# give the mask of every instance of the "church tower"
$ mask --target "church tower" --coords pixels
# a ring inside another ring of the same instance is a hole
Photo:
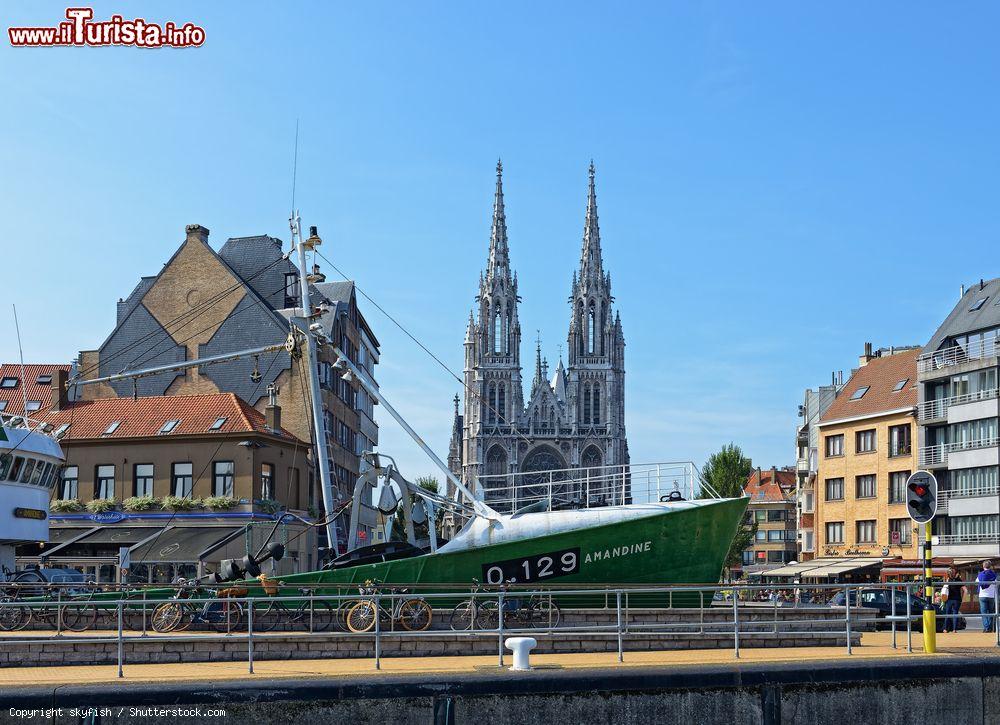
[[[517,276],[511,273],[502,182],[502,164],[498,161],[496,169],[496,186],[487,267],[480,277],[476,312],[471,312],[465,340],[464,397],[462,468],[463,480],[472,483],[479,474],[504,474],[508,472],[515,453],[512,437],[523,407],[520,355],[521,330],[518,315]]]
[[[589,170],[588,195],[579,268],[573,275],[570,298],[571,314],[568,337],[568,366],[566,372],[566,393],[568,413],[579,445],[575,448],[579,457],[573,465],[586,468],[623,465],[629,462],[624,420],[624,338],[620,317],[612,308],[611,275],[604,273],[595,185],[595,169],[592,161]]]

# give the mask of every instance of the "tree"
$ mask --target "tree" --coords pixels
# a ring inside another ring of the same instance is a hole
[[[406,523],[404,509],[401,502],[394,515],[392,527],[391,540],[406,541]],[[431,493],[439,493],[440,484],[436,477],[429,475],[416,478],[415,483],[423,489]],[[417,540],[430,537],[426,522],[414,524],[414,533]],[[440,525],[443,514],[439,507],[435,507],[436,519],[436,530],[440,530]],[[413,497],[413,506],[419,505],[418,500],[423,501],[418,497]],[[409,495],[407,491],[403,495]]]
[[[718,452],[711,455],[701,470],[702,489],[700,498],[713,498],[710,488],[724,498],[738,498],[744,496],[744,488],[754,469],[751,459],[745,456],[739,446],[729,442]],[[757,528],[756,520],[751,519],[742,523],[735,535],[725,560],[724,567],[728,570],[742,562],[742,552],[750,546],[755,539]]]

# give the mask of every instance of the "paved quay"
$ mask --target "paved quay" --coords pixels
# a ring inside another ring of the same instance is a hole
[[[381,670],[375,670],[373,659],[264,660],[255,662],[253,675],[249,673],[246,662],[202,662],[159,664],[125,664],[123,678],[118,678],[116,665],[86,665],[13,668],[0,671],[4,689],[68,685],[81,686],[109,683],[159,683],[216,682],[246,680],[388,678],[393,676],[427,674],[446,676],[499,671],[497,657],[492,656],[397,657],[381,659]],[[906,651],[906,632],[897,633],[897,649],[891,648],[891,632],[865,633],[859,646],[849,655],[844,647],[744,648],[738,660],[731,649],[651,651],[626,652],[622,663],[617,662],[617,653],[569,653],[532,655],[532,664],[545,670],[626,670],[630,668],[661,668],[703,666],[793,665],[807,663],[842,663],[872,659],[902,661],[973,660],[979,658],[1000,656],[995,635],[965,631],[938,635],[938,652],[933,655],[924,655],[920,633],[912,634],[913,653]],[[505,664],[510,666],[510,652],[505,655]]]

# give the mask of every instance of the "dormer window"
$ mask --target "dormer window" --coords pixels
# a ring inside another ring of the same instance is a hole
[[[179,418],[166,421],[159,431],[159,434],[168,434],[172,432],[177,426],[180,422]]]
[[[299,275],[296,273],[285,273],[284,304],[285,308],[297,306],[299,298]]]

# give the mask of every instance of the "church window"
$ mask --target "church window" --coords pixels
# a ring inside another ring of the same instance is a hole
[[[488,417],[488,423],[496,423],[497,398],[497,390],[495,384],[490,384],[489,390]]]
[[[486,476],[498,476],[506,473],[507,465],[507,456],[503,448],[497,445],[492,447],[487,454],[486,465]],[[496,485],[495,481],[492,485]]]
[[[592,409],[593,407],[591,418],[593,423],[598,424],[601,422],[601,395],[600,386],[596,385],[593,387],[592,400]]]
[[[498,397],[497,410],[499,422],[502,424],[506,422],[506,386],[502,384],[498,388]]]
[[[583,422],[588,425],[591,421],[591,390],[589,385],[584,386],[583,409]]]
[[[587,319],[587,350],[588,354],[594,354],[595,350],[595,310],[594,305],[592,302],[589,307]]]
[[[501,352],[503,336],[502,332],[501,313],[499,305],[497,305],[494,316],[493,343],[493,351],[498,354]]]

